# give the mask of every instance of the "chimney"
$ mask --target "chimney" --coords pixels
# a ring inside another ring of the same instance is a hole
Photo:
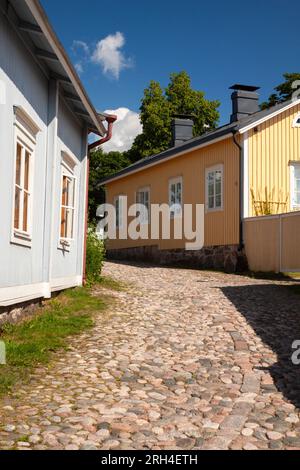
[[[259,111],[259,94],[256,92],[261,88],[254,86],[249,86],[236,84],[229,88],[235,91],[231,95],[232,101],[232,109],[231,122],[235,122],[245,117],[255,113]]]
[[[194,125],[193,121],[190,116],[186,116],[182,115],[184,116],[176,116],[172,121],[172,146],[174,147],[179,145],[193,138],[193,125]]]

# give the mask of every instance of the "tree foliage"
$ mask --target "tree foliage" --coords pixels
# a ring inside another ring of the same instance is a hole
[[[155,81],[151,81],[149,87],[145,89],[140,110],[141,121],[143,126],[143,133],[137,136],[133,144],[132,148],[127,154],[129,158],[132,162],[142,158],[147,157],[165,150],[171,146],[171,122],[173,117],[177,115],[189,115],[193,116],[194,122],[194,137],[199,136],[209,129],[208,128],[212,129],[216,127],[219,117],[218,107],[221,104],[217,101],[210,101],[204,98],[204,92],[192,89],[190,76],[184,71],[171,74],[170,78],[170,82],[166,89],[163,89],[159,83]]]
[[[92,153],[90,160],[89,205],[89,220],[95,223],[97,207],[105,201],[105,193],[103,188],[99,186],[99,182],[103,179],[114,174],[139,159],[150,156],[165,150],[171,146],[171,122],[173,117],[177,115],[192,115],[194,120],[194,136],[201,135],[210,128],[215,128],[219,118],[218,106],[221,104],[217,101],[210,101],[205,99],[203,91],[192,90],[190,76],[185,72],[171,74],[170,83],[164,90],[159,83],[153,80],[145,90],[140,109],[143,132],[137,136],[131,149],[125,153],[115,152],[104,153],[101,149]]]
[[[99,205],[105,202],[105,193],[103,187],[99,187],[99,182],[103,179],[116,173],[130,164],[126,154],[114,151],[115,152],[104,153],[102,149],[99,149],[91,154],[90,161],[89,195],[89,221],[96,221],[96,212]]]
[[[293,83],[300,80],[300,73],[284,73],[283,76],[285,81],[274,88],[275,92],[270,95],[269,99],[261,104],[261,110],[268,109],[277,104],[279,104],[291,99],[293,93],[296,89],[292,87]]]

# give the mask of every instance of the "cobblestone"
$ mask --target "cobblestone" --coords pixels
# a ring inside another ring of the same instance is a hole
[[[10,396],[0,401],[0,449],[64,449],[68,450],[123,449],[291,449],[300,448],[299,423],[299,405],[300,397],[299,368],[292,365],[290,359],[292,341],[300,338],[299,297],[286,289],[283,282],[264,281],[220,273],[112,263],[107,263],[103,273],[128,284],[128,289],[108,292],[116,298],[109,311],[96,317],[94,329],[70,340],[68,350],[54,354],[51,364],[40,366],[33,371],[30,382],[21,386]],[[93,295],[103,295],[103,288],[96,288]]]

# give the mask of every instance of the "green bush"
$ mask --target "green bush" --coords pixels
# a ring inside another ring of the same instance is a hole
[[[95,283],[101,281],[101,272],[105,258],[105,250],[103,241],[99,240],[93,229],[89,229],[87,237],[87,242],[86,265],[86,276],[88,287]]]

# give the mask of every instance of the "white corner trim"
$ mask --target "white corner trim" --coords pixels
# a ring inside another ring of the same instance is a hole
[[[248,131],[255,127],[256,127],[265,122],[288,110],[294,107],[295,106],[300,104],[300,99],[297,100],[292,102],[278,110],[268,115],[263,118],[256,121],[243,128],[240,129],[238,133],[243,134]]]
[[[249,194],[250,190],[249,183],[249,138],[248,133],[247,131],[244,135],[244,145],[243,166],[243,170],[244,176],[243,181],[244,189],[243,187],[244,197],[243,218],[245,218],[249,217]]]
[[[54,279],[50,281],[50,288],[52,292],[67,289],[69,288],[82,286],[83,279],[82,276],[73,276],[71,277],[67,277]]]
[[[21,303],[26,302],[30,300],[42,298],[50,298],[51,296],[49,287],[49,283],[39,283],[35,284],[0,288],[0,306],[8,306]]]

